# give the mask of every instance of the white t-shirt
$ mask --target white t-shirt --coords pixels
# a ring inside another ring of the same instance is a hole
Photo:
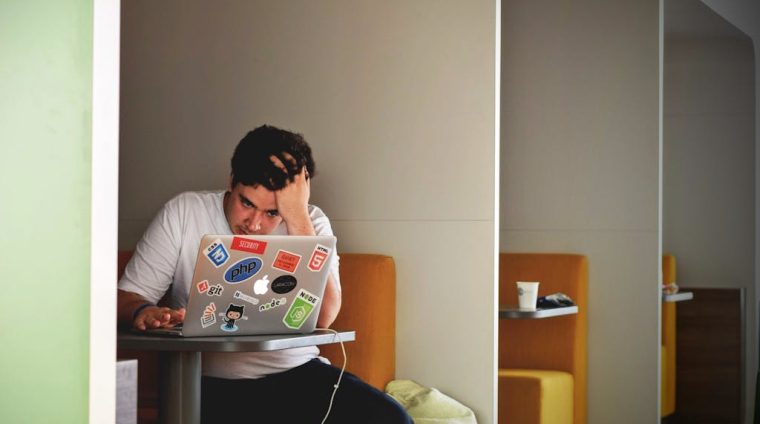
[[[223,209],[224,191],[186,192],[178,195],[165,204],[151,223],[136,247],[134,254],[118,284],[119,289],[139,294],[150,302],[157,303],[171,285],[170,307],[176,309],[186,306],[192,281],[199,244],[203,234],[232,234]],[[269,374],[286,371],[317,357],[319,351],[316,346],[267,352],[204,353],[202,359],[203,375],[231,379],[248,378],[259,378]],[[329,220],[318,207],[309,204],[309,213],[317,235],[333,235]],[[340,289],[338,255],[334,255],[330,267],[330,274]],[[287,235],[286,223],[282,222],[271,234],[276,235]]]

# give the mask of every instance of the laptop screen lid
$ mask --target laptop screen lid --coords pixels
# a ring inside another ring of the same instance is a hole
[[[181,336],[223,336],[269,334],[309,333],[314,331],[335,250],[336,237],[332,236],[264,236],[206,235],[201,239]]]

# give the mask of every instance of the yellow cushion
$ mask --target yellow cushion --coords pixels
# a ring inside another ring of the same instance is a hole
[[[499,378],[498,397],[498,424],[573,424],[573,376],[567,372],[543,370],[513,369],[500,369],[498,373]]]

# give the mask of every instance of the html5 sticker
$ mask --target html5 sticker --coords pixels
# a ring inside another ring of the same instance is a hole
[[[262,254],[266,251],[267,242],[251,239],[240,237],[233,237],[233,239],[230,247],[234,250],[243,251],[256,254]]]
[[[284,250],[279,250],[275,259],[272,265],[273,268],[279,269],[289,273],[294,273],[297,268],[299,263],[301,259],[301,256]]]
[[[308,264],[308,268],[312,271],[317,272],[321,270],[326,262],[329,255],[330,251],[327,247],[317,244],[309,260]]]

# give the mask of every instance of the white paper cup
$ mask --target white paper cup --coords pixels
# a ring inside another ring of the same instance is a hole
[[[519,310],[535,311],[537,302],[539,282],[525,282],[520,281],[516,282],[517,287]]]

